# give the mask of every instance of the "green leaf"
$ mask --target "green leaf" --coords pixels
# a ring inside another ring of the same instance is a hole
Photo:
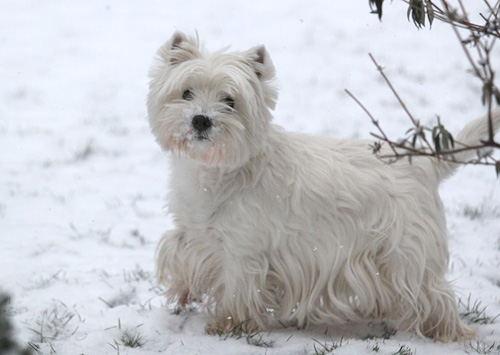
[[[490,89],[488,83],[485,83],[482,88],[482,97],[481,95],[482,104],[485,105],[487,101],[487,97],[488,98],[490,93]]]
[[[452,133],[447,132],[449,133],[449,138],[452,148],[456,147],[455,146],[455,144],[454,137],[450,134]]]
[[[415,148],[418,135],[416,132],[413,136],[413,138],[411,144],[413,148]]]
[[[488,103],[494,98],[497,103],[500,104],[500,94],[499,90],[494,84],[493,79],[489,79],[486,83],[485,82],[482,88],[482,104],[485,105]]]
[[[495,98],[498,105],[500,105],[500,92],[499,90],[495,85],[492,90],[493,91],[493,95]]]
[[[439,135],[438,126],[434,126],[436,127],[433,127],[432,132],[432,136],[433,140],[437,140],[436,139]]]
[[[436,152],[439,153],[441,152],[441,148],[440,143],[439,134],[435,136],[434,135],[433,139]]]
[[[449,142],[449,135],[445,132],[443,132],[441,140],[445,151],[448,151],[450,147]]]
[[[454,148],[454,139],[451,133],[441,124],[439,116],[438,117],[438,123],[432,130],[432,137],[434,144],[436,152],[439,153],[443,151],[448,151]]]
[[[375,10],[372,10],[372,13],[377,14],[380,21],[382,17],[382,11],[383,1],[385,0],[369,0],[369,4],[371,9],[372,9],[372,6],[375,5]]]
[[[431,27],[434,19],[434,10],[432,5],[433,4],[426,0],[426,5],[427,15],[429,22],[430,27]]]
[[[410,0],[409,2],[409,6],[407,14],[408,19],[408,21],[411,14],[411,16],[413,21],[416,27],[420,29],[420,28],[425,27],[425,19],[426,13],[424,4],[423,0]]]
[[[425,141],[426,137],[425,132],[424,130],[420,130],[419,135],[422,139],[423,140]]]

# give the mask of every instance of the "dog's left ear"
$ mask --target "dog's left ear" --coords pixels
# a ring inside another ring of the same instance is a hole
[[[275,69],[269,54],[266,49],[264,45],[260,45],[253,48],[248,51],[248,55],[252,66],[259,79],[262,81],[268,81],[274,79],[275,75]]]

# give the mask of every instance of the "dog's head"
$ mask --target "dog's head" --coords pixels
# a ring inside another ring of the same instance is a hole
[[[234,167],[241,166],[252,157],[258,154],[266,137],[267,131],[271,118],[270,109],[274,109],[278,92],[272,84],[275,73],[274,67],[264,46],[258,46],[243,52],[228,52],[224,49],[210,54],[200,43],[198,38],[189,37],[177,31],[158,51],[150,73],[151,79],[148,98],[148,112],[151,129],[162,148],[180,156],[195,160],[209,166],[226,167]]]

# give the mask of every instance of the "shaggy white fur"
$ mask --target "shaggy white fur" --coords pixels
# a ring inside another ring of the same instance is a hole
[[[172,170],[169,206],[177,227],[163,236],[157,251],[157,274],[159,282],[167,284],[169,300],[183,305],[193,299],[205,301],[210,316],[209,331],[228,331],[242,323],[247,331],[266,328],[279,321],[298,325],[378,319],[392,320],[398,329],[413,330],[418,334],[446,341],[456,341],[472,337],[475,332],[459,319],[454,293],[445,276],[449,260],[445,216],[438,192],[439,182],[454,171],[456,165],[425,158],[386,164],[372,154],[368,141],[334,139],[287,132],[269,122],[278,94],[272,83],[275,71],[269,55],[262,45],[245,52],[207,52],[197,38],[189,38],[178,31],[159,51],[152,69],[148,107],[151,128],[161,146],[172,153]],[[483,118],[470,123],[457,135],[456,140],[468,145],[478,143],[488,132]],[[500,122],[500,111],[494,117],[497,128]]]

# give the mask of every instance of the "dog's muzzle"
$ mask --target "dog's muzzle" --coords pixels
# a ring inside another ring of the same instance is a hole
[[[192,125],[199,135],[200,135],[206,131],[212,126],[212,122],[210,118],[206,116],[202,115],[197,115],[193,117],[192,121]]]

